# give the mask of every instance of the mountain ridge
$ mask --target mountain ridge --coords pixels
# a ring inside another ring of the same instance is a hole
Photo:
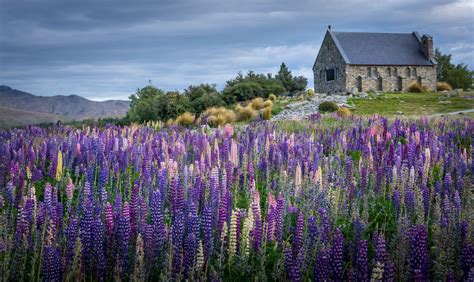
[[[130,106],[130,101],[118,100],[94,101],[88,99],[74,94],[69,95],[39,96],[3,85],[0,85],[0,107],[11,109],[10,113],[21,111],[33,114],[27,115],[19,115],[27,117],[30,122],[33,116],[37,116],[33,113],[38,113],[38,116],[44,117],[47,116],[59,120],[66,121],[103,118],[118,117],[124,117]],[[5,112],[3,115],[0,115],[0,121],[11,120]],[[17,123],[24,126],[24,122],[20,121]],[[10,126],[17,126],[15,123]],[[41,122],[45,122],[43,118]]]

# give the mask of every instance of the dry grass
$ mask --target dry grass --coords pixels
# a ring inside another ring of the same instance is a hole
[[[419,93],[428,92],[423,90],[426,90],[417,82],[413,82],[408,86],[407,91],[410,92],[415,93]]]
[[[270,100],[266,100],[263,104],[262,110],[263,109],[269,108],[273,107],[273,102]]]
[[[337,115],[342,118],[347,118],[351,116],[351,112],[348,108],[344,107],[340,107],[336,112]]]
[[[245,107],[243,107],[239,105],[236,106],[237,116],[238,121],[244,121],[251,120],[255,119],[258,115],[258,113],[257,111],[253,109],[253,108],[250,104]]]
[[[270,101],[275,101],[277,98],[275,94],[270,94],[268,98]]]
[[[188,127],[194,123],[195,119],[195,115],[191,113],[187,112],[185,112],[176,118],[175,123],[175,124],[180,125],[184,127]]]
[[[207,123],[211,126],[215,127],[222,126],[228,123],[232,123],[236,121],[236,114],[231,110],[227,109],[224,107],[212,107],[208,109],[203,113],[203,116],[207,116]]]
[[[436,85],[437,91],[449,91],[453,90],[452,86],[449,83],[445,82],[438,82]]]
[[[264,120],[269,120],[271,119],[272,111],[272,107],[267,107],[263,109],[262,116]]]
[[[250,103],[249,105],[253,108],[252,109],[256,110],[260,110],[260,109],[264,108],[264,100],[260,97],[253,99]]]

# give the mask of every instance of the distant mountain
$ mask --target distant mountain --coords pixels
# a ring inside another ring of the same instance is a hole
[[[15,123],[15,119],[19,116],[27,118],[27,122],[36,123],[45,122],[44,119],[55,121],[60,120],[64,121],[81,120],[90,118],[121,117],[125,116],[130,106],[130,102],[121,100],[109,100],[101,102],[92,101],[76,95],[62,96],[64,95],[52,96],[38,96],[11,88],[7,86],[0,86],[0,112],[0,126],[6,124],[11,126],[24,125],[24,120]],[[15,115],[11,118],[8,113]],[[6,120],[14,122],[7,122]]]

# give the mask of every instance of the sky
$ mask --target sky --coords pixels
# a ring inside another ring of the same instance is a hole
[[[434,45],[444,53],[452,54],[453,63],[465,63],[474,70],[474,0],[445,1],[441,0],[388,0],[384,1],[364,0],[343,1],[295,0],[290,1],[240,0],[191,0],[153,1],[89,0],[76,1],[58,0],[39,0],[31,1],[0,0],[0,85],[5,85],[34,94],[43,96],[76,94],[93,100],[126,99],[139,88],[146,86],[150,79],[154,86],[167,90],[182,90],[191,84],[214,83],[220,89],[239,72],[277,73],[281,62],[285,62],[294,75],[303,75],[308,78],[308,87],[314,87],[311,69],[328,25],[335,31],[396,32],[408,33],[415,31],[433,36]]]

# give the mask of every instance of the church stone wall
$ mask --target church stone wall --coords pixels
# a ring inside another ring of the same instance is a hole
[[[426,85],[430,91],[436,91],[436,66],[368,66],[348,65],[346,68],[346,78],[347,92],[355,93],[361,91],[365,92],[370,91],[405,91],[412,82],[421,82],[422,85]],[[358,84],[362,82],[362,87]]]
[[[346,65],[343,59],[329,33],[326,34],[317,57],[313,68],[314,80],[314,90],[318,93],[335,93],[346,92]],[[330,81],[326,81],[326,73],[324,72],[328,69],[335,69],[335,80]]]

